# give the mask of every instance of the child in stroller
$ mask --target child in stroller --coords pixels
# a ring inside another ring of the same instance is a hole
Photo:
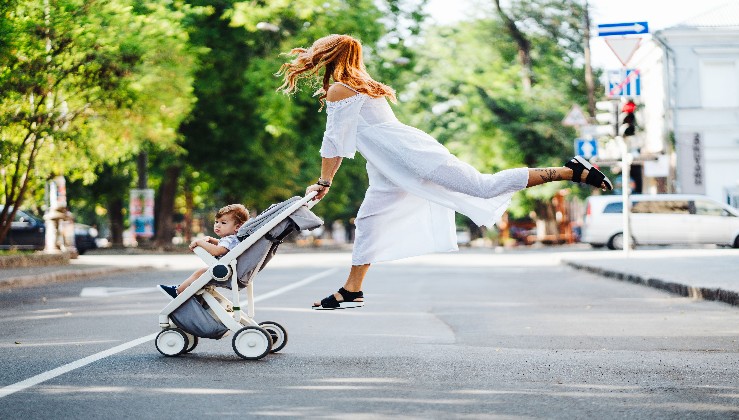
[[[226,254],[238,244],[239,240],[236,234],[241,226],[250,218],[247,210],[242,204],[230,204],[220,209],[216,215],[214,225],[214,232],[221,239],[216,239],[209,236],[195,240],[189,245],[190,250],[194,250],[197,247],[201,247],[213,256],[218,258]],[[178,286],[174,286],[158,285],[159,290],[172,298],[176,298],[181,293],[198,278],[208,270],[207,266],[197,270]]]
[[[303,230],[312,230],[322,225],[323,221],[309,210],[319,201],[312,201],[316,194],[312,192],[303,197],[295,197],[280,203],[274,204],[257,216],[243,223],[236,231],[236,245],[218,259],[201,246],[213,245],[211,241],[195,244],[193,252],[209,266],[166,305],[159,314],[159,325],[161,329],[155,340],[156,349],[165,356],[175,356],[190,352],[197,346],[198,338],[220,339],[230,334],[234,352],[244,359],[255,360],[282,349],[287,344],[287,331],[279,324],[272,321],[255,322],[254,317],[254,278],[274,255],[278,247],[289,234]],[[246,310],[242,310],[239,291],[246,288]],[[215,288],[231,289],[223,294]],[[225,230],[218,234],[228,236]]]

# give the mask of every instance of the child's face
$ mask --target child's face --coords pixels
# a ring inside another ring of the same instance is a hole
[[[235,218],[231,215],[226,215],[219,217],[214,223],[214,233],[220,237],[223,237],[236,234],[241,224],[237,222]]]

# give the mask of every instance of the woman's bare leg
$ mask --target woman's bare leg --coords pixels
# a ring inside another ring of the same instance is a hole
[[[370,264],[366,264],[362,265],[354,265],[352,266],[348,277],[344,285],[344,289],[350,292],[357,292],[362,290],[363,281],[370,266]],[[338,293],[334,293],[334,297],[340,302],[343,300],[342,296]],[[320,306],[320,301],[314,303],[314,306]]]

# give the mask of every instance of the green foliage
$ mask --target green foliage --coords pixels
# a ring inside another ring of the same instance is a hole
[[[572,152],[573,131],[561,125],[561,120],[572,103],[584,103],[586,97],[581,66],[582,39],[578,31],[582,8],[574,1],[557,1],[559,8],[553,8],[551,0],[513,2],[512,17],[520,24],[532,46],[533,77],[536,82],[528,93],[520,87],[521,68],[517,58],[517,46],[507,33],[497,14],[490,10],[478,19],[449,27],[432,27],[426,34],[418,53],[418,63],[413,70],[417,77],[400,96],[404,104],[400,118],[430,133],[457,155],[483,172],[489,173],[512,167],[561,166]],[[546,201],[565,183],[554,183],[528,190],[516,195],[511,211],[517,217],[525,216],[540,201]]]
[[[0,135],[2,142],[0,164],[4,169],[0,189],[6,202],[21,204],[27,192],[43,191],[44,181],[57,173],[87,183],[94,181],[96,169],[106,163],[123,161],[147,142],[165,149],[173,148],[177,139],[177,127],[192,105],[191,74],[195,55],[187,43],[187,35],[179,23],[189,11],[177,3],[143,3],[121,0],[70,0],[24,1],[13,1],[4,11],[0,49]]]
[[[372,73],[384,64],[379,54],[392,48],[377,46],[388,28],[380,19],[384,16],[373,1],[303,0],[259,2],[211,3],[213,13],[194,22],[191,32],[193,42],[210,50],[207,62],[198,74],[195,89],[198,100],[191,119],[182,129],[185,139],[183,146],[188,150],[187,161],[197,172],[209,174],[215,181],[211,187],[210,196],[219,202],[242,202],[253,208],[262,209],[274,202],[303,193],[305,188],[316,180],[320,172],[320,157],[318,153],[325,125],[325,113],[318,113],[319,103],[312,95],[318,85],[308,85],[292,97],[287,97],[275,91],[282,81],[274,74],[288,58],[280,54],[298,46],[308,47],[314,40],[331,33],[346,33],[357,37],[363,41]],[[328,220],[338,218],[347,219],[354,216],[362,199],[367,183],[363,159],[346,160],[335,180],[329,199],[315,210]],[[397,13],[408,13],[409,7],[395,8]],[[278,31],[260,30],[270,24]],[[391,6],[404,2],[390,1]]]
[[[40,202],[43,198],[43,182],[55,173],[68,176],[71,202],[87,220],[99,218],[107,201],[126,199],[135,177],[134,155],[146,150],[150,157],[150,187],[157,188],[169,166],[181,167],[182,192],[175,201],[179,213],[192,206],[205,213],[231,202],[242,202],[254,211],[303,192],[320,174],[319,150],[326,118],[314,96],[318,81],[289,97],[275,91],[282,81],[275,75],[290,48],[309,46],[316,39],[331,33],[347,33],[362,39],[369,73],[398,90],[399,105],[393,107],[400,120],[430,133],[463,160],[488,173],[519,166],[558,166],[570,155],[574,132],[559,123],[572,103],[584,103],[581,23],[583,7],[574,0],[514,0],[506,9],[530,42],[534,87],[523,91],[517,45],[506,31],[492,3],[474,19],[445,27],[423,27],[425,0],[207,0],[176,1],[110,0],[48,0],[49,12],[45,17],[44,1],[8,0],[0,2],[0,166],[3,170],[0,191],[8,203],[27,195]],[[345,159],[329,195],[315,210],[328,221],[354,217],[368,185],[362,157],[353,160]],[[514,216],[525,216],[565,184],[548,184],[517,195],[512,210]]]

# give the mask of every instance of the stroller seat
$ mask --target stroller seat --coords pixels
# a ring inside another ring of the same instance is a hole
[[[192,351],[197,346],[198,338],[220,339],[233,332],[232,347],[237,355],[248,360],[256,360],[283,349],[287,342],[287,332],[280,324],[270,321],[258,323],[253,319],[255,315],[253,281],[255,277],[275,255],[278,247],[289,234],[302,230],[312,230],[322,225],[323,221],[309,210],[316,202],[311,199],[317,194],[313,192],[304,197],[295,197],[273,205],[241,226],[237,233],[240,243],[219,259],[213,256],[199,246],[193,250],[208,266],[208,270],[172,301],[159,314],[159,324],[162,330],[155,339],[156,349],[165,356],[175,356]],[[242,288],[247,290],[247,311],[243,312],[240,306],[239,292]],[[230,289],[231,299],[218,292],[215,287]]]

